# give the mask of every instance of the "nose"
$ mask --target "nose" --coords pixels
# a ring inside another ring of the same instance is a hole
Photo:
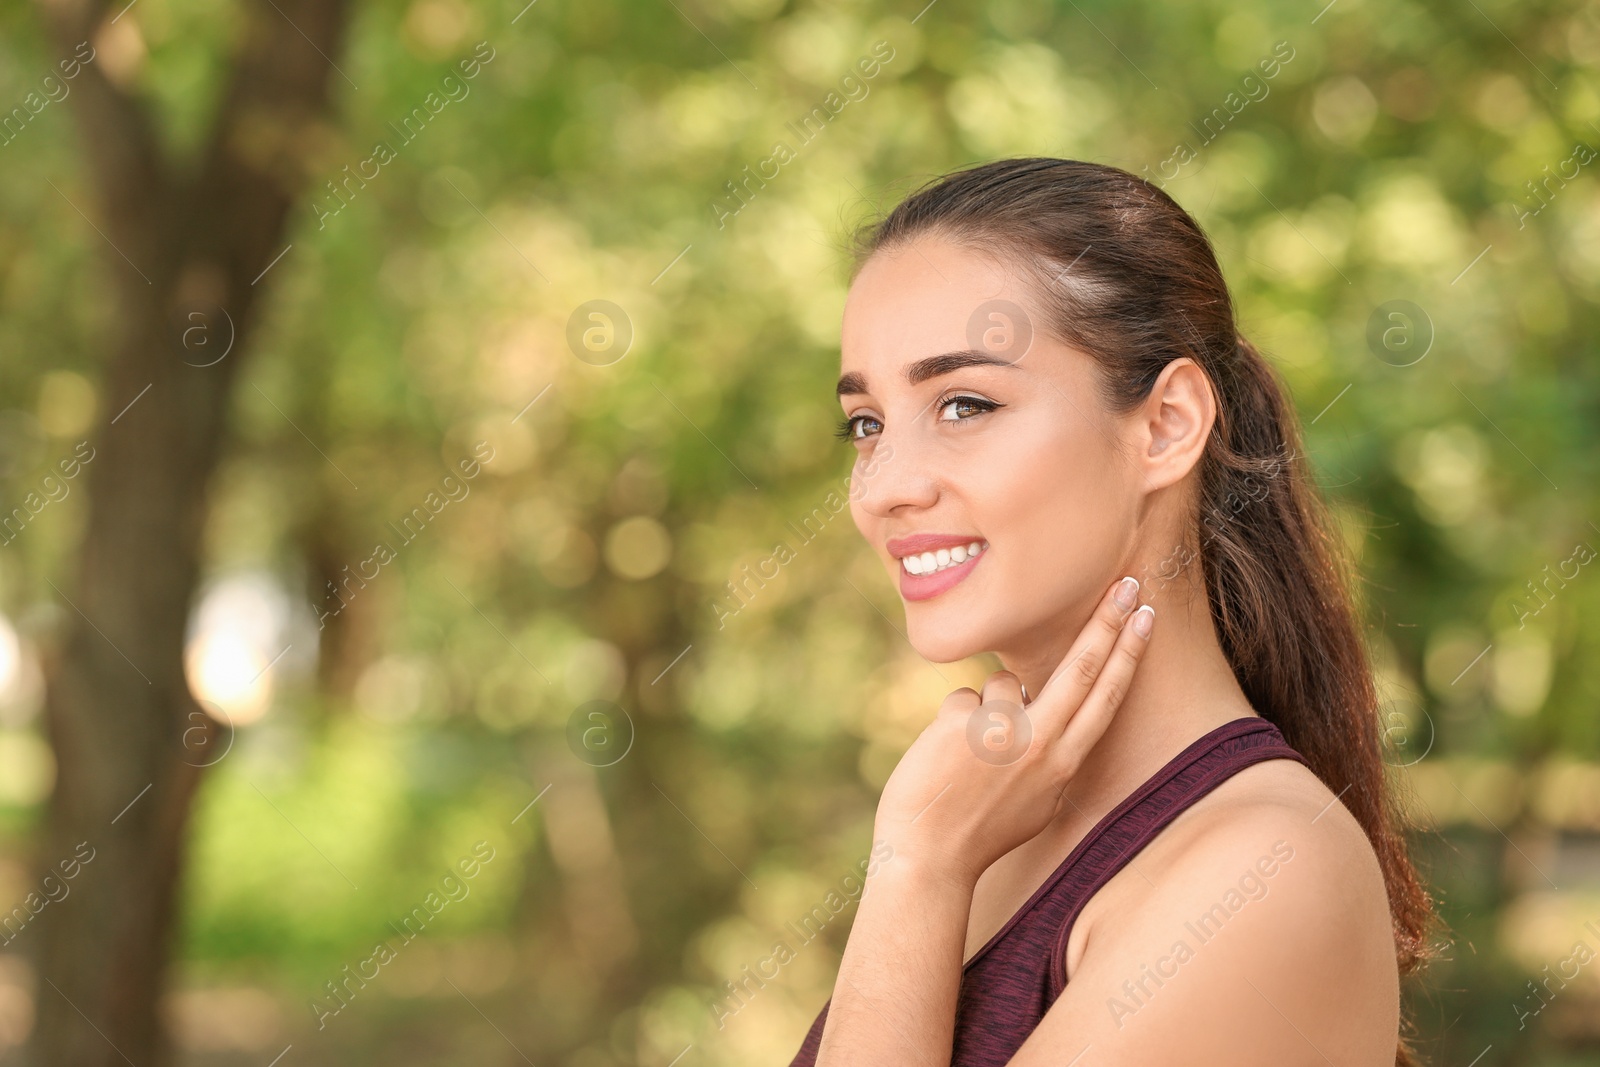
[[[940,491],[940,481],[927,450],[919,447],[913,439],[905,437],[895,439],[885,432],[870,453],[860,456],[851,476],[850,495],[856,507],[866,514],[878,517],[890,517],[900,508],[929,508],[937,501]]]

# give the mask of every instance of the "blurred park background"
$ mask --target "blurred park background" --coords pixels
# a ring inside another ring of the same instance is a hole
[[[1136,0],[496,0],[45,0],[0,11],[0,1062],[194,1065],[785,1064],[830,990],[850,911],[805,944],[787,931],[865,857],[877,788],[943,695],[996,665],[924,663],[900,635],[898,598],[839,504],[854,453],[831,439],[848,233],[939,172],[1003,155],[1050,155],[1105,161],[1161,182],[1212,234],[1250,336],[1285,374],[1361,579],[1395,775],[1406,784],[1417,851],[1449,927],[1444,957],[1408,989],[1427,1063],[1600,1065],[1600,578],[1596,578],[1600,288],[1600,4],[1535,0]],[[782,939],[797,951],[753,995],[731,996]]]

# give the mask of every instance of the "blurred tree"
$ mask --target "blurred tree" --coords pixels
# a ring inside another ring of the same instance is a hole
[[[55,1064],[165,1063],[169,1056],[158,1012],[188,814],[209,748],[223,730],[190,695],[183,664],[185,629],[200,570],[209,485],[223,446],[231,388],[248,353],[264,275],[283,247],[285,225],[317,127],[328,107],[328,84],[347,23],[344,0],[265,0],[246,5],[231,77],[194,167],[171,162],[144,102],[116,79],[112,64],[85,62],[72,95],[99,209],[91,223],[102,234],[115,292],[114,336],[106,338],[105,396],[88,476],[89,508],[70,600],[74,610],[47,682],[47,724],[59,767],[43,858],[52,866],[86,842],[94,856],[70,914],[42,912],[38,1012],[32,1042],[33,1062]],[[121,16],[103,0],[41,4],[60,52],[82,57],[81,43],[103,40]]]
[[[483,437],[497,457],[402,556],[271,671],[272,705],[203,781],[187,838],[174,1002],[243,986],[279,1006],[248,1048],[213,1043],[227,1010],[183,1012],[194,1064],[315,1064],[511,1062],[632,1063],[784,1063],[828,993],[847,922],[834,923],[724,1028],[711,1007],[865,851],[876,790],[933,707],[981,665],[927,665],[904,640],[894,591],[844,514],[800,532],[849,470],[850,447],[831,443],[846,222],[890,206],[923,177],[982,158],[1037,153],[1095,159],[1159,177],[1215,238],[1249,334],[1285,370],[1310,431],[1307,445],[1359,551],[1403,773],[1439,816],[1425,841],[1461,948],[1436,969],[1424,1029],[1434,1063],[1580,1063],[1581,986],[1519,1030],[1524,981],[1571,951],[1538,867],[1569,884],[1500,786],[1557,751],[1597,783],[1600,589],[1585,566],[1522,630],[1512,605],[1594,531],[1600,295],[1600,197],[1590,164],[1564,186],[1552,177],[1600,120],[1600,2],[1247,3],[694,1],[367,0],[340,51],[323,14],[287,1],[114,0],[78,18],[99,56],[69,85],[81,98],[39,113],[0,153],[0,487],[10,503],[37,489],[40,460],[70,451],[100,408],[95,514],[64,500],[0,556],[0,605],[25,643],[64,651],[53,697],[65,812],[47,842],[9,753],[37,750],[34,723],[0,706],[0,908],[29,891],[14,855],[56,864],[87,840],[98,856],[39,921],[72,925],[0,951],[0,1008],[39,994],[42,1063],[116,1060],[96,1026],[140,1067],[148,1062],[107,1016],[147,1019],[158,987],[126,962],[165,943],[145,884],[170,886],[185,792],[209,757],[176,669],[201,520],[200,573],[268,572],[300,611],[338,606],[327,591]],[[482,834],[504,849],[471,898],[324,1031],[305,1005]],[[84,80],[101,66],[123,100],[136,90],[166,151],[116,119],[86,157],[193,159],[195,180],[154,196],[129,180],[100,179],[123,218],[83,196],[64,112],[108,97]],[[342,97],[338,125],[225,103],[226,41],[271,33],[272,78],[323,76]],[[319,176],[275,242],[234,193],[205,192],[224,148]],[[0,4],[0,109],[21,100],[83,37],[43,47],[25,7]],[[615,766],[587,767],[567,745],[569,716],[597,697],[634,715],[637,743]],[[625,308],[636,340],[624,358],[602,365],[569,348],[573,311],[600,297]],[[1375,311],[1398,298],[1427,310],[1428,358],[1368,346]],[[849,104],[775,176],[760,164],[830,92]],[[378,179],[334,192],[378,140],[407,143]],[[251,367],[202,365],[227,342],[223,308],[253,338]],[[230,442],[208,502],[191,475],[225,419]],[[270,265],[271,312],[240,318],[239,292]],[[450,101],[414,140],[395,131],[433,91]],[[876,76],[841,84],[881,38],[895,50]],[[1600,827],[1561,777],[1565,826]],[[441,84],[484,38],[482,74]],[[153,363],[146,374],[111,363],[129,345]],[[39,982],[13,952],[46,957]]]

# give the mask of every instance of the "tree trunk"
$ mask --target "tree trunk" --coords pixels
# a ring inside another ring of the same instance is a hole
[[[40,910],[32,948],[38,955],[37,1012],[28,1061],[39,1064],[159,1066],[172,1060],[158,1008],[172,938],[188,814],[204,768],[222,755],[219,728],[190,696],[183,671],[184,631],[200,571],[210,481],[225,444],[227,411],[267,279],[255,281],[280,252],[311,126],[322,119],[347,16],[342,0],[280,0],[248,4],[232,77],[206,148],[193,174],[168,169],[155,131],[140,102],[107,80],[101,63],[84,63],[73,94],[99,209],[95,235],[116,291],[116,336],[109,342],[100,421],[86,472],[89,504],[76,576],[55,591],[66,604],[63,640],[47,671],[47,724],[58,767],[41,862],[54,880],[71,874],[69,895]],[[106,3],[57,1],[44,5],[62,55],[71,55],[112,16]]]

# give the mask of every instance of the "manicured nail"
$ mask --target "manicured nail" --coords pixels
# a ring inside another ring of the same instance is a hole
[[[1143,638],[1148,638],[1153,628],[1154,608],[1147,604],[1134,613],[1131,624],[1136,634]]]
[[[1126,611],[1132,608],[1136,600],[1139,584],[1135,578],[1129,576],[1121,579],[1114,593],[1114,601],[1122,610]]]

